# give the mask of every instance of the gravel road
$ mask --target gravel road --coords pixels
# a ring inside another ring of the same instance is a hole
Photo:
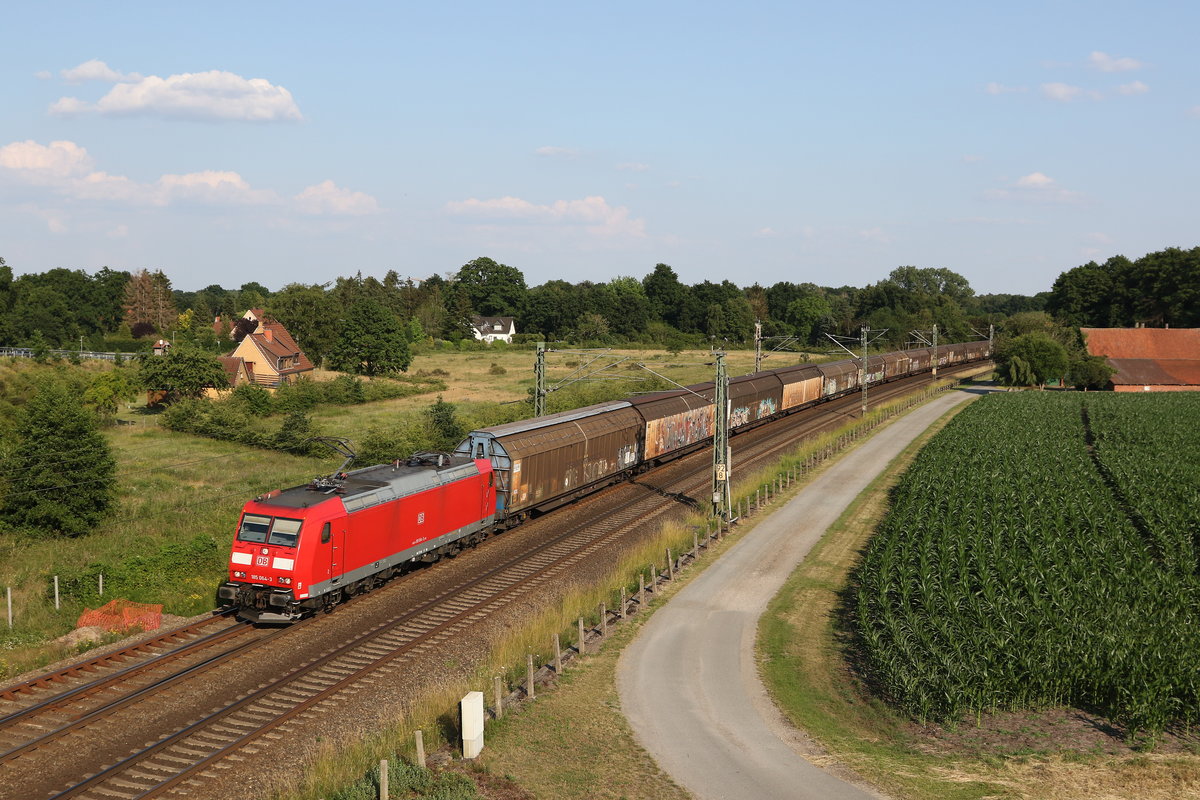
[[[625,650],[618,665],[618,686],[622,707],[638,739],[667,773],[701,800],[743,800],[797,798],[820,800],[856,800],[882,797],[843,771],[830,772],[804,757],[812,751],[803,734],[792,727],[770,701],[755,665],[754,644],[758,620],[768,603],[830,525],[903,448],[954,405],[975,395],[953,390],[892,423],[829,468],[782,507],[758,523],[746,537],[654,614],[633,644]]]

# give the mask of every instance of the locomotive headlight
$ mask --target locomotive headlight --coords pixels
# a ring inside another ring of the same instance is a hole
[[[291,585],[292,581],[291,577],[279,577],[279,582],[284,585]]]
[[[233,571],[233,577],[238,578],[246,578],[246,572],[242,571]]]

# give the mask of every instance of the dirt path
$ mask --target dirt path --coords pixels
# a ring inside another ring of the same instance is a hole
[[[905,446],[954,405],[976,396],[959,390],[940,397],[891,424],[829,468],[782,507],[760,522],[745,538],[653,615],[635,642],[624,651],[617,672],[622,707],[639,741],[674,779],[700,799],[797,798],[856,800],[881,797],[850,776],[817,766],[804,755],[814,752],[802,733],[787,723],[768,697],[754,662],[754,642],[759,617],[779,588],[829,526]]]

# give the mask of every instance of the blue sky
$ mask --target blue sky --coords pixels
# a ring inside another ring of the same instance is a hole
[[[1175,2],[856,3],[387,3],[47,4],[9,4],[0,76],[0,253],[18,273],[58,268],[163,269],[178,288],[321,282],[357,271],[381,277],[389,269],[420,279],[485,255],[522,269],[530,286],[555,278],[601,281],[620,275],[645,276],[658,261],[671,264],[683,279],[866,285],[902,264],[958,270],[981,292],[1032,293],[1048,289],[1059,272],[1088,260],[1197,245],[1200,115],[1199,5]]]

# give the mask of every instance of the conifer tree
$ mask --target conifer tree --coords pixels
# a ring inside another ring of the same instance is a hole
[[[80,397],[58,382],[45,378],[38,381],[36,391],[21,410],[16,427],[16,438],[12,458],[7,460],[0,479],[7,484],[0,494],[0,515],[12,527],[46,535],[77,536],[88,533],[103,517],[115,500],[115,462],[106,439],[99,433],[96,418],[83,407]]]

